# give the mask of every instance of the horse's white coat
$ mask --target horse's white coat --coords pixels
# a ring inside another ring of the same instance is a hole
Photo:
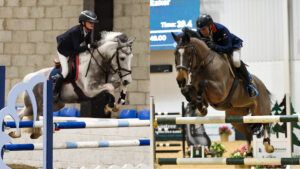
[[[133,56],[131,48],[134,39],[123,39],[123,43],[118,35],[122,35],[124,33],[116,32],[103,32],[102,35],[102,39],[98,42],[99,48],[98,46],[99,53],[95,50],[93,50],[93,58],[89,51],[84,52],[79,54],[78,79],[75,81],[78,86],[87,97],[94,97],[100,93],[106,91],[114,95],[114,91],[115,87],[119,87],[117,83],[125,84],[129,84],[132,80],[131,73],[125,76],[118,79],[113,80],[113,76],[119,77],[118,71],[123,75],[129,73],[119,69],[120,68],[127,70],[131,70],[130,63]],[[78,97],[74,90],[73,86],[70,84],[64,84],[62,88],[61,95],[61,103],[57,103],[53,105],[54,111],[56,111],[64,106],[64,103],[74,103],[78,102]],[[28,99],[26,93],[24,98],[25,107],[20,111],[19,115],[21,119],[25,116],[32,116],[32,105]],[[36,75],[42,75],[47,78],[48,78],[52,70],[51,66],[50,68],[46,68],[30,74],[26,75],[24,79],[24,82]],[[38,100],[44,94],[41,91],[41,85],[37,85],[34,90],[34,93],[37,99]],[[38,137],[41,133],[41,131],[34,131],[34,137]],[[11,137],[19,137],[21,136],[17,133],[12,132]],[[127,85],[121,85],[121,90],[122,88],[125,93]],[[40,110],[43,103],[38,101],[38,107]],[[118,58],[119,60],[119,67],[118,66]],[[90,62],[90,67],[88,71],[88,69]],[[115,69],[112,71],[111,67]],[[37,112],[40,113],[41,116],[41,112]],[[39,119],[39,115],[37,119]]]

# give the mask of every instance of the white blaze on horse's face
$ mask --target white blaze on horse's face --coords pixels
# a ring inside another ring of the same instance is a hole
[[[175,58],[177,73],[177,75],[176,79],[179,86],[179,87],[183,87],[187,85],[189,78],[188,68],[185,62],[187,60],[183,57],[185,57],[185,49],[183,48],[179,48],[175,53]]]
[[[180,57],[180,61],[179,66],[183,66],[183,60],[184,48],[183,50],[182,48],[178,50]]]

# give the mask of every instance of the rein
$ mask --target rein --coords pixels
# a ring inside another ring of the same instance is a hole
[[[122,67],[121,67],[119,55],[119,50],[123,48],[119,47],[118,47],[116,51],[111,58],[107,58],[102,54],[101,53],[98,49],[98,47],[96,50],[99,55],[103,60],[107,60],[107,62],[109,65],[109,70],[101,65],[97,60],[94,55],[94,48],[92,52],[89,50],[88,50],[91,55],[91,57],[88,66],[87,71],[85,76],[87,76],[90,66],[92,58],[95,62],[96,62],[97,66],[103,71],[106,77],[106,82],[108,81],[108,77],[111,69],[113,74],[119,73],[118,74],[120,79],[126,76],[131,74],[133,72],[130,70],[126,69]],[[116,56],[117,62],[117,67],[118,68],[114,69],[111,63],[112,61]],[[122,70],[123,71],[127,72],[124,74],[122,74]]]
[[[195,58],[197,62],[197,60],[196,56],[197,58],[196,50],[194,46],[195,45],[186,45],[181,47],[182,48],[192,48],[193,53],[191,54],[193,54],[189,62],[189,65],[191,68],[189,68],[183,65],[179,65],[175,67],[178,69],[184,69],[190,72],[191,73],[198,71],[196,70],[201,70],[202,68],[202,70],[206,69],[208,65],[212,63],[215,57],[215,55],[212,56],[214,57],[208,57],[211,55],[212,51],[211,49],[208,53],[200,63],[200,67],[197,68],[197,66],[193,71],[192,69],[192,64]]]
[[[211,49],[205,57],[207,59],[205,59],[200,62],[200,67],[195,71],[200,70],[205,70],[208,66],[209,65],[212,63],[215,57],[215,55],[212,56],[214,57],[208,57],[211,55],[212,51]],[[194,72],[193,70],[192,74]]]

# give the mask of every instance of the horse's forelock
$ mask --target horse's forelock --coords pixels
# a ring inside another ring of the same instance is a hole
[[[119,32],[109,32],[105,31],[101,33],[101,42],[104,43],[108,41],[116,41],[116,38],[121,35],[123,35],[123,33]]]

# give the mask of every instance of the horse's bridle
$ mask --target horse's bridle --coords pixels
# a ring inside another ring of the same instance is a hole
[[[190,72],[191,66],[191,65],[196,54],[195,55],[196,51],[195,53],[195,47],[192,45],[179,45],[177,50],[181,49],[192,48],[193,54],[193,55],[188,62],[189,63],[189,67],[186,66],[182,64],[176,66],[176,68],[177,70],[182,69],[187,71]]]
[[[181,49],[192,48],[192,55],[189,61],[188,60],[189,66],[190,67],[183,66],[185,65],[180,65],[176,66],[176,70],[183,69],[189,72],[190,73],[194,72],[195,71],[190,69],[192,69],[192,64],[194,60],[197,55],[196,54],[196,50],[194,45],[189,44],[187,45],[182,45],[178,46],[178,49],[177,50]],[[201,60],[200,66],[203,70],[204,69],[214,60],[215,56],[213,54],[213,57],[209,57],[210,53],[211,55],[211,50],[210,50],[207,55],[208,56],[205,56],[206,59],[205,58],[202,62]],[[209,61],[205,61],[208,59],[209,59]]]
[[[111,71],[110,71],[111,69],[113,74],[119,73],[118,74],[120,79],[121,79],[126,76],[131,74],[133,72],[130,70],[126,69],[122,67],[121,67],[119,55],[119,51],[124,47],[132,47],[129,45],[126,46],[118,47],[116,51],[112,56],[111,58],[108,58],[103,55],[99,50],[98,48],[94,49],[93,51],[90,51],[91,57],[93,58],[97,65],[103,71],[106,76],[106,82],[108,81],[108,77]],[[97,52],[103,60],[107,60],[107,63],[109,63],[109,70],[108,70],[98,62],[96,58],[95,59],[94,54],[93,56],[94,50],[98,51]],[[112,64],[111,63],[115,56],[117,60],[117,69],[113,68]],[[122,70],[123,71],[127,72],[124,74],[122,74]],[[125,53],[128,54],[130,53]]]

